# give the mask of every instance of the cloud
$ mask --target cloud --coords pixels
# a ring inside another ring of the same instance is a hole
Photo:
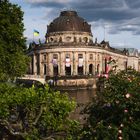
[[[102,10],[103,9],[114,8],[118,8],[122,6],[123,2],[123,0],[119,1],[121,0],[117,1],[119,0],[114,1],[112,0],[89,0],[85,2],[85,0],[80,0],[76,2],[73,2],[76,4],[72,6],[76,7],[80,9],[89,7],[87,8],[90,9],[94,10],[98,9]]]
[[[27,2],[32,3],[44,3],[47,2],[45,3],[53,2],[64,3],[70,0],[26,0]]]
[[[133,8],[140,9],[140,1],[138,0],[125,0],[126,4],[131,8]]]
[[[52,17],[60,15],[59,14],[60,10],[65,9],[71,9],[71,8],[77,11],[80,16],[84,18],[89,22],[95,27],[99,26],[103,26],[103,24],[107,24],[109,23],[111,25],[108,30],[110,34],[113,34],[118,33],[122,31],[127,31],[132,33],[133,34],[139,35],[140,33],[140,7],[140,0],[133,0],[135,1],[129,0],[87,0],[89,1],[83,0],[25,0],[30,3],[32,7],[37,7],[35,8],[43,7],[47,9],[47,8],[51,8],[53,9],[49,16]],[[44,18],[48,18],[48,15],[44,17]]]
[[[57,7],[61,8],[65,6],[65,4],[69,3],[71,0],[27,0],[25,1],[29,3],[33,6],[31,7],[48,7],[46,8],[51,7],[57,8],[55,7]]]
[[[109,31],[110,34],[116,34],[123,31],[131,32],[133,35],[140,35],[140,31],[139,27],[140,25],[140,18],[138,17],[130,19],[126,20],[128,19],[118,21],[115,23],[113,22],[111,27],[110,27],[108,31]]]

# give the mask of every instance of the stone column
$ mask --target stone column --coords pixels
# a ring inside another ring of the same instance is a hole
[[[33,74],[33,56],[29,56],[31,57],[31,61],[29,65],[29,74]]]
[[[37,75],[37,71],[36,58],[36,54],[33,54],[33,75]]]
[[[73,52],[70,52],[70,59],[71,71],[71,75],[73,75]]]
[[[85,52],[85,66],[84,64],[85,70],[85,75],[89,74],[88,73],[87,68],[88,68],[87,63],[87,52]]]
[[[42,54],[40,54],[39,57],[39,64],[40,72],[40,76],[43,77],[43,68],[44,66],[42,64]]]
[[[61,52],[59,52],[59,54],[58,59],[59,57],[58,62],[59,60],[58,67],[59,68],[58,71],[59,69],[58,75],[62,75],[61,74],[62,69],[61,71],[62,67],[61,62],[62,64],[61,60],[62,62],[61,57]]]
[[[60,58],[59,56],[60,60],[60,64],[59,62],[60,68],[60,74],[61,76],[65,75],[65,65],[64,61],[65,61],[64,53],[62,51],[60,54]]]
[[[77,52],[75,52],[75,75],[78,75],[78,68],[77,68],[79,61],[78,63],[79,60]]]
[[[96,54],[95,52],[93,56],[94,62],[94,76],[96,73]]]
[[[51,55],[52,54],[48,53],[47,58],[47,63],[46,67],[47,65],[47,70],[46,75],[48,76],[52,76],[53,75],[52,72],[52,66],[51,59]]]
[[[105,72],[105,67],[104,69],[105,65],[105,57],[103,52],[102,57],[102,73]]]
[[[74,52],[72,52],[71,61],[72,68],[71,66],[72,70],[71,68],[72,74],[73,76],[74,74]]]
[[[83,54],[83,75],[85,75],[86,71],[85,62],[86,64],[85,53],[81,53]]]
[[[47,52],[46,55],[46,63],[43,63],[43,76],[44,74],[44,64],[46,64],[46,76],[49,76],[49,57]]]
[[[61,55],[61,66],[60,64],[61,68],[61,75],[65,75],[65,53],[62,52]]]
[[[37,54],[37,75],[40,75],[40,54]]]
[[[77,53],[73,52],[73,62],[72,60],[73,64],[72,62],[73,66],[73,75],[77,75],[77,61],[76,63],[77,59],[76,58],[76,54]]]
[[[32,56],[32,75],[34,75],[34,53]]]
[[[99,73],[103,73],[103,56],[100,52],[100,61],[101,67],[100,65],[101,72]]]

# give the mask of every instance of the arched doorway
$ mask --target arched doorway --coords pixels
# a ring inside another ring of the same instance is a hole
[[[83,66],[78,66],[78,75],[83,75]]]
[[[65,75],[71,75],[71,64],[69,67],[65,66]]]
[[[90,64],[89,67],[89,74],[93,74],[93,64]]]
[[[46,75],[46,69],[47,71],[46,65],[45,63],[44,66],[44,75]]]
[[[58,65],[56,63],[53,67],[53,74],[54,76],[58,75]]]
[[[101,65],[97,64],[97,74],[99,74],[99,66]]]

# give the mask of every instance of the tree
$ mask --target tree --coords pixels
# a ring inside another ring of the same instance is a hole
[[[101,86],[102,90],[97,91],[97,97],[86,107],[84,111],[88,114],[87,121],[83,129],[83,133],[81,134],[83,139],[98,140],[139,140],[140,136],[140,73],[135,71],[135,70],[130,69],[128,70],[113,74],[110,75],[109,79],[102,79],[101,77],[101,81],[104,86],[104,88],[102,87]]]
[[[76,139],[78,123],[74,120],[70,120],[69,118],[69,114],[75,107],[75,102],[69,99],[66,95],[59,92],[55,92],[48,89],[50,88],[47,85],[46,87],[37,89],[34,87],[28,89],[28,88],[6,85],[8,84],[1,84],[0,87],[0,139],[7,138],[7,140],[37,140],[58,139],[72,139],[72,140]]]
[[[8,79],[12,79],[15,77],[21,76],[22,75],[26,72],[28,60],[27,56],[25,54],[26,48],[25,41],[26,41],[24,37],[23,36],[24,26],[22,20],[23,22],[23,13],[21,10],[21,8],[14,4],[12,4],[7,0],[1,0],[0,3],[0,32],[1,30],[0,37],[0,80],[2,80],[4,81]]]

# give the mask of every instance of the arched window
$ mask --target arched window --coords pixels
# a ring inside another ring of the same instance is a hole
[[[31,63],[32,69],[31,74],[34,74],[34,57],[32,55],[31,59]]]
[[[77,40],[76,37],[74,37],[74,41],[76,44]]]
[[[59,40],[60,44],[62,41],[62,37],[60,37]]]
[[[55,40],[52,38],[50,38],[50,42],[53,42]]]
[[[89,59],[92,60],[93,60],[93,54],[89,54]]]
[[[67,42],[70,42],[71,41],[71,37],[69,36],[67,36],[66,39]]]
[[[84,43],[87,43],[88,42],[88,38],[86,37],[84,37],[83,40]]]
[[[79,42],[82,42],[81,36],[79,39]]]
[[[39,54],[37,54],[36,59],[37,63],[36,61],[37,74],[38,76],[40,73],[40,63]]]

